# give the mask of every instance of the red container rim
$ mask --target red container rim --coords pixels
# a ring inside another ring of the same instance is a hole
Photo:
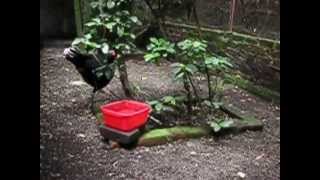
[[[121,117],[129,117],[134,116],[141,113],[148,111],[151,112],[151,108],[148,104],[136,101],[130,100],[120,100],[122,101],[117,101],[109,103],[110,104],[102,105],[100,108],[103,113],[108,113],[109,115]],[[123,103],[127,103],[136,104],[141,106],[144,107],[135,112],[128,114],[115,111],[108,109],[110,106],[114,106],[115,105],[120,104]]]

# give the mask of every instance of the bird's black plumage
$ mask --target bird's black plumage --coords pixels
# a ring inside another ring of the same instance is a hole
[[[94,88],[94,92],[101,89],[107,85],[112,79],[114,75],[114,69],[112,65],[116,57],[116,56],[113,51],[108,54],[106,62],[101,62],[92,55],[85,55],[80,53],[76,50],[73,48],[67,48],[64,52],[64,57],[74,65],[77,70],[81,75],[84,81],[90,85]],[[99,75],[100,72],[100,77]]]
[[[64,57],[74,65],[77,70],[81,75],[84,81],[93,87],[92,95],[91,100],[91,110],[94,114],[95,112],[93,107],[94,101],[95,92],[107,86],[112,79],[114,75],[114,60],[115,60],[117,55],[116,55],[115,51],[110,51],[107,56],[106,61],[100,62],[101,61],[92,55],[86,55],[82,54],[75,49],[73,48],[68,48],[64,50]]]

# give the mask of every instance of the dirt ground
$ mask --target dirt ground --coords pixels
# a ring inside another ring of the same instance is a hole
[[[103,142],[96,125],[96,120],[89,110],[89,100],[92,89],[87,84],[73,83],[82,79],[73,66],[62,58],[63,47],[43,48],[40,52],[40,76],[41,82],[40,93],[41,97],[40,108],[40,179],[45,180],[57,179],[62,180],[69,180],[82,179],[86,180],[119,179],[160,179],[239,179],[238,172],[246,174],[245,179],[280,179],[280,107],[263,100],[237,88],[229,89],[226,93],[227,102],[242,109],[244,113],[249,113],[262,120],[265,126],[263,131],[254,132],[248,131],[238,135],[228,135],[218,139],[213,137],[178,141],[164,145],[149,147],[138,147],[132,150],[118,149],[110,149],[109,145]],[[169,64],[164,64],[159,67],[139,61],[132,60],[128,62],[129,79],[141,89],[140,93],[148,97],[160,97],[176,91],[177,87],[172,83]],[[116,76],[107,87],[120,96],[123,95],[119,81]],[[111,96],[103,96],[109,100],[113,100]]]

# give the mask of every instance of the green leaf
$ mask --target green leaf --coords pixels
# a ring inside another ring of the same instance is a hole
[[[164,98],[163,96],[163,101],[166,103],[168,103],[172,101],[173,99],[174,101],[174,97],[170,96],[165,96]]]
[[[134,39],[137,37],[133,34],[130,34],[130,36],[133,40]]]
[[[91,20],[97,24],[100,24],[101,23],[101,19],[99,18],[95,18]]]
[[[108,54],[109,50],[109,45],[107,43],[103,43],[102,47],[102,51],[104,54]]]
[[[181,72],[174,77],[177,79],[183,78],[182,77],[186,74],[184,72]]]
[[[90,4],[93,9],[98,7],[99,5],[99,3],[97,2],[91,2]]]
[[[227,128],[231,127],[231,125],[235,122],[232,120],[225,120],[221,122],[220,121],[219,126],[221,126],[223,128]]]
[[[163,104],[159,103],[155,105],[155,108],[157,112],[161,112],[161,111],[163,108]]]
[[[106,24],[105,23],[105,27],[109,29],[111,31],[116,24],[115,22],[111,22]]]
[[[86,34],[85,33],[84,38],[88,40],[92,38],[92,35],[90,34]]]
[[[177,96],[176,95],[175,100],[180,102],[185,100],[187,98],[184,96]]]
[[[121,27],[117,27],[117,34],[121,37],[122,37],[124,33],[124,29]]]
[[[206,100],[202,102],[204,103],[204,104],[210,107],[212,106],[211,102],[207,100]]]
[[[219,132],[221,130],[221,126],[215,122],[213,120],[211,123],[210,121],[210,126],[213,128],[214,132]]]
[[[157,59],[161,56],[160,55],[159,53],[149,53],[151,54],[146,54],[144,57],[145,61],[148,62],[152,60]]]
[[[130,18],[132,22],[137,23],[138,22],[138,18],[135,16],[131,16]]]
[[[194,65],[192,64],[188,64],[186,67],[186,68],[190,73],[194,73],[198,71],[198,68]]]
[[[94,42],[88,42],[90,41],[86,42],[86,46],[87,45],[90,47],[95,48],[99,48],[102,46]]]
[[[179,63],[174,63],[170,65],[171,67],[175,68],[179,68],[183,66],[183,64]]]
[[[107,3],[107,7],[110,9],[112,9],[115,5],[114,1],[113,0],[109,0]]]
[[[85,24],[85,26],[90,27],[95,26],[97,24],[94,22],[89,22]]]
[[[147,103],[152,106],[158,104],[160,102],[156,100],[152,100],[154,101],[148,101]]]
[[[199,41],[195,41],[193,44],[194,47],[196,48],[201,46],[202,45]]]
[[[179,67],[175,67],[173,70],[173,74],[176,75],[181,71],[183,70]]]
[[[213,102],[212,105],[213,105],[215,109],[219,109],[223,104],[224,103],[218,102]]]
[[[72,42],[72,46],[75,46],[82,42],[84,40],[81,38],[77,38]]]
[[[158,42],[159,41],[155,38],[150,38],[150,41],[153,43],[157,44]]]

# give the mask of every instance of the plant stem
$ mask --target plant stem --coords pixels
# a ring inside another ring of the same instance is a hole
[[[186,76],[184,76],[183,81],[184,87],[187,92],[187,101],[186,105],[187,103],[187,108],[188,114],[191,114],[192,112],[192,107],[191,102],[192,98],[191,95],[190,86],[189,84]]]
[[[192,87],[194,92],[197,99],[199,99],[199,95],[198,95],[196,87],[195,87],[191,77],[189,76],[191,75],[187,75],[187,76]]]
[[[220,96],[219,95],[217,90],[218,88],[219,78],[218,80],[219,74],[217,74],[217,76],[215,78],[215,88],[216,96]]]
[[[125,60],[123,57],[118,59],[118,64],[117,62],[120,77],[120,81],[122,85],[122,88],[126,96],[127,97],[131,99],[133,99],[133,92],[128,79],[127,70],[125,62]]]
[[[207,81],[208,89],[209,97],[210,103],[213,98],[213,96],[211,84],[211,80],[208,68],[206,67],[205,66],[205,70],[207,77]]]

